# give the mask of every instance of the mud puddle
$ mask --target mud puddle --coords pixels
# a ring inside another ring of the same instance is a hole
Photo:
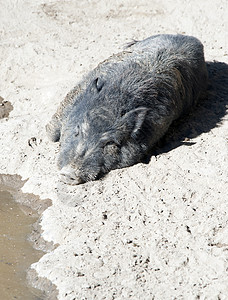
[[[44,253],[41,251],[35,250],[27,239],[28,235],[31,233],[32,225],[37,219],[33,214],[23,212],[23,209],[28,209],[14,201],[12,196],[6,189],[5,185],[0,185],[0,294],[0,299],[9,300],[15,299],[32,300],[39,300],[44,298],[41,291],[28,286],[26,278],[27,270],[33,262],[38,261]]]

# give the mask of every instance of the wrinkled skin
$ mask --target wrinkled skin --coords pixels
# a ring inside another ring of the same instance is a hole
[[[60,149],[58,164],[62,180],[69,184],[77,184],[97,179],[113,169],[127,167],[140,162],[167,130],[171,123],[194,106],[205,91],[207,86],[207,74],[202,45],[196,38],[184,36],[158,35],[147,39],[143,41],[130,44],[126,51],[113,56],[99,65],[92,71],[68,94],[47,126],[48,135],[54,141],[60,141]]]

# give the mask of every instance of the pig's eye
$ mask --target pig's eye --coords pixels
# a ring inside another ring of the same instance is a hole
[[[98,92],[100,92],[104,84],[103,80],[99,78],[96,78],[95,81],[95,85],[97,89]]]
[[[75,130],[74,135],[76,138],[79,134],[79,128],[78,126]]]
[[[108,142],[107,142],[104,147],[104,152],[106,153],[113,154],[118,152],[120,147],[118,146],[120,145],[118,145],[112,141]]]

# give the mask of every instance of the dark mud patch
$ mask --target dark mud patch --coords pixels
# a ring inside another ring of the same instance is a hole
[[[7,118],[8,117],[10,112],[13,110],[13,106],[12,105],[9,101],[5,101],[4,98],[3,99],[0,95],[0,119],[5,118]]]

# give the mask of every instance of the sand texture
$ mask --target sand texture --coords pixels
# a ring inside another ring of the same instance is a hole
[[[25,182],[22,192],[35,194],[42,199],[51,199],[54,203],[41,214],[42,235],[45,240],[59,245],[31,266],[39,276],[49,280],[58,288],[58,299],[119,299],[228,299],[228,119],[227,115],[228,91],[228,2],[224,0],[178,0],[174,1],[122,0],[111,1],[105,0],[62,1],[38,0],[8,0],[0,2],[0,60],[1,64],[0,73],[0,174],[19,174]],[[208,99],[202,102],[196,110],[173,126],[148,163],[110,172],[104,179],[77,186],[68,186],[58,181],[56,161],[59,144],[48,141],[45,131],[45,126],[68,91],[90,70],[107,57],[122,50],[124,44],[134,39],[142,39],[158,33],[178,33],[196,36],[204,45],[209,74]]]

